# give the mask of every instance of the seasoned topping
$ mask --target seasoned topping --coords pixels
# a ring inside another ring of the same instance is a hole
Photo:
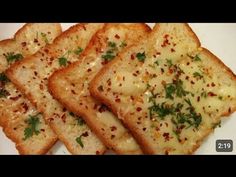
[[[59,65],[62,66],[66,66],[68,61],[67,62],[67,58],[63,57],[61,57],[57,60],[59,61]]]
[[[109,61],[113,59],[114,58],[115,58],[117,51],[118,53],[118,48],[115,42],[113,42],[109,41],[108,44],[108,49],[105,54],[106,55],[102,55],[102,57],[105,61]]]
[[[45,43],[48,44],[49,42],[47,36],[47,34],[46,34],[42,32],[41,31],[41,36]]]
[[[10,81],[5,74],[6,73],[0,73],[0,79],[1,85],[3,85],[8,82]]]
[[[83,49],[80,47],[78,47],[75,51],[74,49],[74,53],[77,55],[80,55],[82,53]]]
[[[5,98],[11,94],[6,90],[2,88],[0,88],[0,98]]]
[[[5,58],[6,58],[8,63],[11,63],[19,60],[23,58],[22,54],[19,53],[15,54],[13,53],[15,52],[9,52],[11,53],[4,54]]]
[[[140,62],[144,62],[146,58],[145,52],[141,53],[137,53],[136,55],[136,57]]]
[[[80,135],[80,136],[76,138],[76,142],[80,145],[81,148],[84,148],[84,145],[82,141],[82,135]]]
[[[38,127],[40,123],[39,118],[40,117],[38,117],[40,113],[37,114],[33,116],[31,115],[29,115],[29,117],[26,121],[26,122],[28,125],[27,129],[26,127],[24,131],[24,136],[23,140],[25,140],[33,136],[34,134],[37,135],[40,133],[39,128],[40,127]]]

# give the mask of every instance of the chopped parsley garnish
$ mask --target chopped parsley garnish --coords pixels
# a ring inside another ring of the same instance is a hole
[[[0,82],[2,83],[6,83],[10,81],[5,74],[6,73],[0,73]]]
[[[46,44],[50,43],[49,42],[46,34],[42,32],[41,31],[41,35]]]
[[[119,47],[123,48],[127,46],[127,44],[124,40],[120,45]]]
[[[149,108],[150,117],[153,117],[153,115],[157,114],[160,119],[161,117],[161,120],[163,120],[165,116],[169,115],[174,113],[174,109],[173,105],[169,105],[165,103],[160,104],[162,105],[158,104],[157,105],[154,101],[154,105],[150,107]]]
[[[195,61],[201,61],[201,57],[200,59],[199,55],[197,55],[192,59]]]
[[[167,63],[167,64],[169,68],[173,66],[172,60],[168,59],[166,59]]]
[[[78,125],[82,126],[83,124],[84,126],[85,122],[81,117],[78,117],[77,120]]]
[[[165,87],[166,94],[166,98],[172,99],[175,97],[171,96],[175,93],[176,89],[175,85],[171,83],[172,84],[167,84]]]
[[[193,75],[196,79],[197,78],[202,79],[203,77],[203,75],[198,72],[194,72]]]
[[[63,57],[61,57],[57,60],[59,60],[59,65],[62,66],[66,66],[68,61],[67,62],[67,58]]]
[[[137,53],[136,55],[137,59],[141,62],[144,62],[146,58],[145,52],[141,53]]]
[[[191,92],[189,92],[184,90],[183,85],[183,81],[179,79],[175,80],[174,79],[173,83],[166,84],[165,87],[166,94],[166,98],[173,99],[173,97],[174,99],[173,94],[176,94],[177,97],[180,97],[185,96]]]
[[[80,125],[81,126],[85,124],[85,122],[80,116],[76,116],[73,112],[69,112],[69,115],[75,118],[76,118],[76,120],[79,126]]]
[[[189,94],[189,92],[184,90],[183,87],[183,81],[179,79],[175,82],[176,88],[176,94],[178,97],[187,96],[185,95]]]
[[[149,114],[151,119],[155,118],[157,119],[164,120],[165,117],[169,115],[172,116],[171,119],[171,120],[174,124],[175,125],[177,130],[173,130],[173,132],[177,135],[179,135],[180,131],[177,129],[182,125],[186,125],[183,127],[188,128],[192,126],[196,128],[198,128],[202,120],[202,118],[201,114],[196,113],[195,109],[192,105],[190,100],[188,99],[184,99],[184,100],[187,104],[187,108],[186,105],[184,110],[184,104],[180,103],[174,104],[168,104],[165,102],[158,104],[157,105],[155,101],[153,101],[153,106],[149,107]]]
[[[102,58],[106,61],[110,61],[115,58],[116,54],[117,51],[118,53],[118,49],[116,43],[114,42],[109,41],[108,44],[108,49],[104,55],[102,55]]]
[[[158,67],[159,65],[159,64],[158,60],[153,63],[156,64]]]
[[[5,56],[5,58],[6,58],[8,63],[10,63],[16,61],[17,61],[23,58],[22,54],[18,53],[19,54],[14,54],[14,52],[9,52],[11,53],[7,53]]]
[[[2,88],[0,90],[0,98],[5,98],[11,94],[6,90]]]
[[[80,47],[78,47],[75,51],[74,49],[74,53],[77,55],[80,55],[82,53],[83,49]]]
[[[116,43],[114,42],[109,41],[108,44],[108,46],[112,48],[116,48]]]
[[[222,100],[224,98],[221,96],[219,96],[218,99]]]
[[[38,126],[40,123],[38,115],[40,114],[38,114],[33,116],[31,115],[29,115],[29,120],[28,118],[26,122],[28,125],[27,129],[26,127],[24,131],[24,136],[26,136],[22,139],[25,140],[31,137],[35,134],[36,135],[38,135],[40,132],[38,128]]]
[[[76,138],[76,141],[83,149],[84,145],[82,141],[82,135],[80,135],[80,136]]]
[[[208,94],[206,93],[208,92],[204,91],[201,93],[201,97],[202,97],[206,98]]]

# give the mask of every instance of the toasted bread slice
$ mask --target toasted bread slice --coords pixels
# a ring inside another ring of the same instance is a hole
[[[58,137],[66,146],[69,151],[73,154],[101,154],[105,151],[105,147],[97,137],[80,118],[76,119],[75,115],[69,112],[58,102],[50,95],[47,85],[49,76],[56,70],[78,60],[81,52],[87,45],[92,37],[98,29],[102,28],[104,24],[78,24],[68,29],[55,39],[53,44],[47,46],[34,55],[24,59],[14,64],[7,70],[7,74],[12,81],[27,97],[36,107],[38,111],[43,113],[45,119],[56,133]]]
[[[0,101],[0,125],[2,126],[5,133],[15,144],[20,154],[45,154],[52,146],[57,140],[57,136],[45,122],[42,115],[37,115],[38,113],[34,107],[15,87],[7,78],[4,73],[7,68],[16,61],[29,56],[33,54],[43,47],[48,43],[52,43],[52,42],[61,32],[61,28],[60,24],[33,23],[24,25],[15,35],[13,39],[4,40],[0,42],[0,74],[1,72],[0,81],[1,88]],[[31,134],[27,134],[26,132],[30,125],[28,122],[31,117],[29,116],[34,116],[36,121],[38,118],[37,128],[40,133],[35,134],[35,131]]]
[[[128,49],[107,65],[98,73],[90,85],[90,90],[92,95],[109,106],[128,127],[141,145],[145,153],[152,154],[191,154],[198,148],[203,140],[215,127],[219,123],[221,116],[227,116],[236,110],[236,77],[230,69],[222,63],[219,59],[206,49],[200,47],[200,43],[198,39],[187,24],[157,24],[148,38],[144,40],[139,44]],[[121,102],[115,102],[118,98]],[[122,81],[118,78],[124,78]]]
[[[54,97],[57,99],[67,108],[78,115],[82,116],[88,124],[107,146],[119,154],[141,154],[142,152],[139,146],[129,132],[115,116],[102,104],[91,97],[88,89],[90,81],[91,81],[98,71],[121,51],[130,46],[138,42],[143,37],[147,35],[150,30],[150,28],[144,24],[106,24],[104,28],[99,31],[93,38],[83,54],[80,60],[67,67],[57,71],[49,78],[49,89]],[[62,83],[65,87],[61,87]]]

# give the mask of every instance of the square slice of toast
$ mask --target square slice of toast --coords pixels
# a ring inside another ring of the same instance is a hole
[[[138,44],[129,48],[118,56],[111,62],[106,65],[96,76],[90,84],[90,91],[93,96],[110,107],[113,111],[125,124],[136,138],[145,153],[150,154],[191,154],[196,150],[207,135],[212,132],[223,116],[227,116],[234,112],[236,108],[236,75],[214,55],[206,49],[201,47],[200,43],[197,37],[187,24],[170,24],[162,23],[156,25],[150,35]],[[119,98],[119,102],[115,101]]]
[[[34,23],[30,24],[27,24],[17,31],[14,38],[0,41],[0,107],[0,124],[3,128],[4,133],[15,143],[16,147],[20,154],[45,154],[52,146],[57,140],[57,136],[51,129],[48,124],[44,121],[43,117],[35,108],[25,97],[14,85],[6,76],[5,73],[6,69],[10,67],[12,64],[18,60],[22,60],[24,57],[28,57],[32,55],[49,43],[52,43],[55,38],[61,33],[61,28],[60,24],[52,23],[53,24],[41,23]],[[32,125],[36,125],[35,131],[33,131]],[[32,120],[35,120],[34,124],[30,124]]]
[[[140,39],[146,36],[151,30],[147,25],[143,24],[106,24],[103,29],[99,30],[90,42],[88,46],[85,50],[81,59],[69,66],[53,73],[49,80],[49,89],[54,97],[68,109],[84,119],[95,133],[98,135],[105,145],[119,154],[141,154],[142,152],[135,140],[129,132],[115,116],[111,113],[107,107],[99,102],[90,95],[89,86],[90,82],[97,73],[103,67],[119,54],[121,52],[133,44],[138,43]]]

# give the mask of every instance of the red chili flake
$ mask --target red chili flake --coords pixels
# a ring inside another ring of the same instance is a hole
[[[160,55],[161,53],[160,52],[156,52],[156,55]]]
[[[42,132],[45,132],[45,129],[41,129]]]
[[[25,42],[23,42],[21,43],[22,47],[25,47],[27,43]]]
[[[207,84],[207,87],[209,87],[209,84]]]
[[[169,36],[167,33],[164,37],[164,39],[165,39],[161,45],[161,47],[167,47],[165,46],[170,45],[168,38]]]
[[[44,49],[44,50],[47,54],[49,51],[48,49]]]
[[[66,112],[66,108],[64,106],[63,111],[64,112]]]
[[[143,131],[146,131],[146,128],[143,128]]]
[[[135,73],[133,73],[133,76],[137,77],[137,74]]]
[[[187,62],[187,66],[188,65],[191,63]]]
[[[48,122],[54,121],[54,119],[52,118],[47,119],[50,121]]]
[[[61,118],[64,123],[66,123],[66,115],[64,113]]]
[[[132,96],[130,96],[131,100],[134,100],[134,97]]]
[[[169,133],[163,133],[163,137],[165,138],[165,141],[169,141],[170,140]]]
[[[115,36],[115,38],[120,39],[120,37],[117,33]]]
[[[17,128],[15,127],[12,129],[17,130]]]
[[[34,39],[34,43],[38,43],[38,40],[36,39]]]
[[[115,138],[115,135],[111,135],[111,139]]]
[[[134,60],[135,58],[134,54],[131,54],[131,59]]]
[[[189,76],[185,76],[187,77],[184,79],[188,80],[189,78]]]
[[[114,100],[116,101],[114,102],[118,102],[118,104],[121,100],[118,98]]]
[[[215,83],[212,82],[211,85],[213,88],[215,85]]]
[[[229,107],[228,112],[229,113],[231,113],[231,107]]]
[[[208,92],[208,96],[214,97],[212,96],[216,96],[218,95],[212,92]]]
[[[76,94],[77,93],[73,90],[71,90],[72,94]]]
[[[156,58],[156,55],[153,55],[154,58]]]
[[[85,132],[80,136],[86,137],[89,136],[88,132],[87,131]]]
[[[195,82],[193,81],[191,81],[191,84],[195,84]]]
[[[137,109],[135,109],[139,112],[143,109],[141,107],[137,107]]]
[[[165,155],[169,155],[169,151],[167,150],[165,150]]]
[[[34,70],[34,75],[37,76],[39,74],[35,71]]]
[[[102,91],[100,92],[104,91],[103,88],[103,86],[101,84],[98,88],[98,91]]]
[[[20,95],[17,96],[8,98],[14,101],[16,101],[22,96]]]
[[[109,78],[107,82],[108,86],[111,86],[111,80]]]
[[[25,111],[24,112],[24,113],[27,112],[28,108],[28,105],[24,102],[25,103],[21,103],[21,104]]]
[[[123,75],[122,80],[125,81],[125,77]]]
[[[91,72],[92,70],[90,68],[86,71],[88,72]]]
[[[176,51],[172,48],[171,47],[171,52],[175,52]]]
[[[160,123],[160,127],[162,127],[162,123]]]
[[[96,151],[96,155],[99,155],[101,153],[98,151]]]
[[[166,127],[168,127],[168,123],[166,121],[165,123]]]
[[[161,69],[162,75],[164,73],[164,69],[162,67]]]
[[[111,131],[113,131],[117,130],[117,127],[116,126],[112,126],[111,128],[110,126]]]
[[[197,99],[198,103],[200,100],[200,96],[198,96]]]

